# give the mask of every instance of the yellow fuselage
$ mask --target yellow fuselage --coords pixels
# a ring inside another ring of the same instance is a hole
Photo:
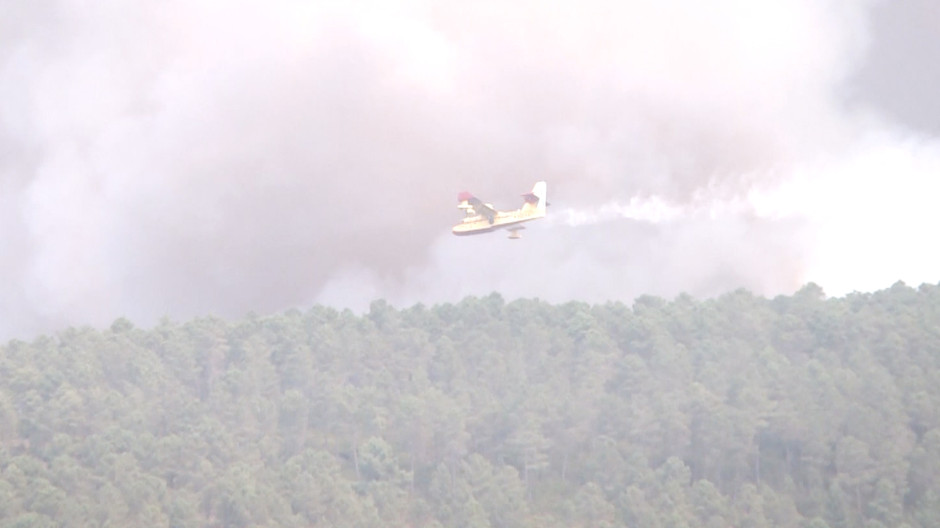
[[[495,213],[492,224],[487,218],[482,215],[476,215],[468,216],[460,223],[454,226],[452,230],[454,235],[467,235],[480,234],[503,228],[507,228],[524,222],[541,218],[545,216],[544,211],[540,211],[535,209],[527,210],[520,209],[512,211],[499,211]]]

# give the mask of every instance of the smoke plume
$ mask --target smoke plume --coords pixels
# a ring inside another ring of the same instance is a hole
[[[937,129],[910,123],[883,103],[892,91],[875,63],[893,7],[875,2],[726,0],[705,4],[689,1],[409,2],[185,1],[95,2],[13,0],[0,8],[0,336],[25,337],[71,324],[105,324],[122,315],[146,325],[163,316],[179,319],[204,314],[235,316],[321,302],[360,309],[379,296],[398,304],[439,302],[492,291],[554,300],[628,300],[643,293],[713,295],[742,286],[767,295],[790,292],[808,280],[817,280],[831,293],[886,286],[897,279],[935,281],[939,257],[913,234],[938,220],[925,201],[940,167]],[[456,239],[448,231],[459,218],[454,195],[464,189],[508,209],[540,178],[549,181],[550,219],[532,224],[519,242],[497,235]],[[924,102],[923,116],[938,116],[935,103]],[[914,64],[925,57],[908,54],[896,59]]]

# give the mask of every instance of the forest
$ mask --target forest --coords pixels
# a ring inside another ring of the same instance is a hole
[[[630,304],[550,303],[535,299],[505,300],[497,293],[446,304],[396,308],[379,299],[363,314],[320,306],[234,320],[206,317],[184,322],[165,320],[146,330],[122,318],[104,330],[87,327],[0,345],[0,527],[484,527],[803,528],[940,527],[940,285],[896,285],[882,291],[829,298],[818,285],[808,284],[792,295],[768,299],[740,289],[711,299],[640,297]]]

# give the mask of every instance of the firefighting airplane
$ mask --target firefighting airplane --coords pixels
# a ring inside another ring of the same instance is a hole
[[[539,181],[534,186],[532,191],[523,195],[524,203],[520,209],[509,211],[497,211],[492,204],[485,203],[468,192],[464,191],[458,194],[458,208],[466,212],[463,221],[452,228],[453,234],[462,236],[485,233],[504,228],[510,231],[509,239],[516,239],[521,238],[519,231],[525,228],[521,223],[545,217],[546,211],[546,194],[547,186],[545,181]]]

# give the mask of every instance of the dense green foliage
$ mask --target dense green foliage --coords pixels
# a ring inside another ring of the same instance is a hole
[[[713,300],[640,298],[632,305],[549,304],[535,300],[505,301],[497,294],[444,305],[397,310],[378,300],[363,317],[322,307],[232,322],[211,318],[141,330],[120,319],[109,330],[73,329],[29,343],[14,341],[0,348],[0,526],[195,526],[698,527],[940,527],[940,286],[910,288],[900,283],[888,290],[828,300],[814,284],[790,296],[767,300],[740,290]]]

